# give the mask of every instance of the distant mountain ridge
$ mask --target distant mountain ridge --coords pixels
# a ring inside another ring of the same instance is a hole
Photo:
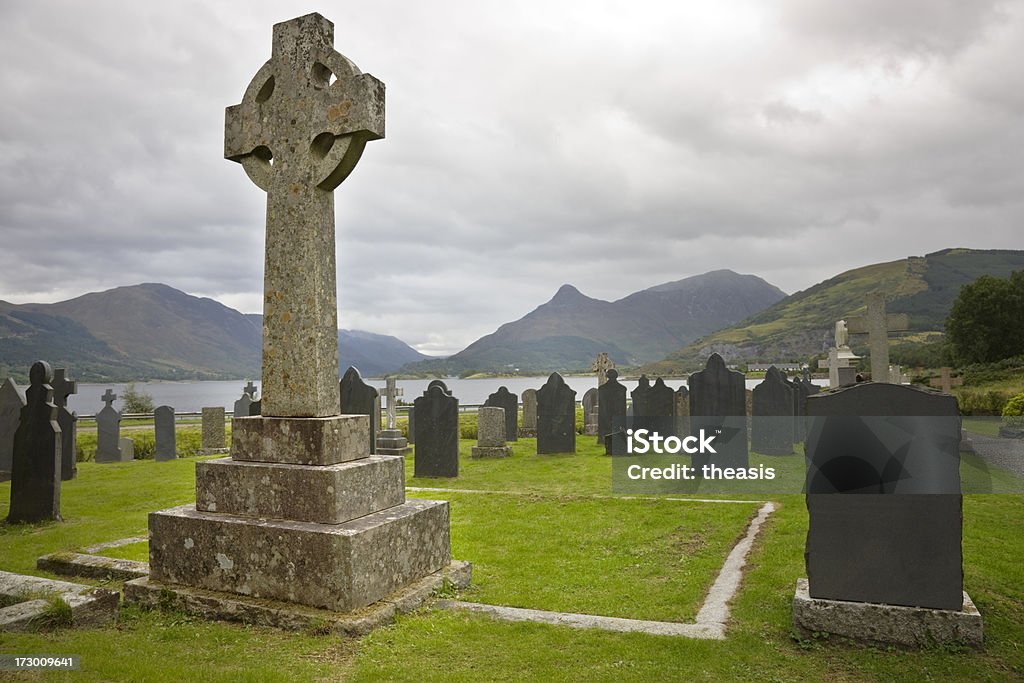
[[[904,336],[908,339],[923,339],[944,331],[944,321],[961,287],[983,275],[1006,277],[1013,271],[1024,270],[1024,250],[980,250],[955,248],[889,262],[874,264],[847,271],[790,296],[750,317],[685,345],[658,362],[647,365],[643,370],[655,374],[679,374],[699,369],[709,354],[715,351],[731,362],[759,361],[764,362],[800,361],[825,351],[834,343],[834,323],[864,310],[866,295],[878,291],[885,292],[888,312],[908,314],[911,330]],[[854,350],[865,350],[866,339],[854,336],[852,343]]]
[[[192,296],[164,284],[146,283],[87,294],[58,303],[14,305],[0,300],[0,377],[13,376],[24,381],[31,363],[42,358],[56,367],[69,367],[71,376],[84,381],[125,381],[151,379],[177,380],[255,378],[261,373],[262,315],[243,314],[212,299]],[[406,363],[426,358],[396,338],[353,330],[338,330],[342,369],[354,363],[365,377],[391,372]]]
[[[639,291],[613,302],[588,297],[572,285],[564,284],[549,301],[518,320],[503,325],[445,361],[431,360],[406,365],[401,372],[420,374],[463,374],[467,372],[504,372],[517,369],[520,373],[588,369],[597,352],[606,352],[619,365],[634,365],[659,359],[686,343],[751,315],[785,297],[785,293],[757,276],[738,274],[729,270],[717,270]]]

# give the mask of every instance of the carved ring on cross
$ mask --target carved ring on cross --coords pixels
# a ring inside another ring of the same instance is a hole
[[[350,174],[358,162],[366,143],[384,137],[384,84],[369,74],[363,74],[354,63],[333,49],[311,48],[304,64],[296,65],[293,59],[282,59],[275,46],[275,55],[263,65],[250,82],[240,103],[226,109],[225,157],[240,163],[253,183],[269,192],[274,176],[281,172],[280,163],[287,168],[287,182],[310,183],[325,191],[332,191]]]

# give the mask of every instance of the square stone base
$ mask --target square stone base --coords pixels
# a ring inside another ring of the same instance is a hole
[[[338,415],[327,417],[282,417],[254,416],[233,418],[232,427],[231,458],[237,461],[271,462],[304,465],[332,465],[369,456],[369,415]]]
[[[510,446],[487,447],[477,446],[473,446],[471,452],[471,457],[476,459],[485,458],[499,458],[510,457],[512,450]]]
[[[980,614],[968,595],[963,592],[963,609],[956,611],[810,598],[807,579],[800,578],[797,582],[796,592],[793,602],[793,623],[801,634],[809,637],[816,633],[826,633],[869,644],[891,644],[914,648],[946,643],[958,643],[981,648],[983,640],[983,622]]]
[[[377,435],[376,444],[376,453],[380,455],[404,456],[411,452],[407,439],[403,436],[400,430],[395,429],[393,430],[383,430]]]
[[[280,600],[347,613],[373,603],[399,588],[444,568],[450,561],[449,508],[445,501],[409,500],[405,503],[339,524],[321,524],[299,521],[250,518],[236,515],[198,511],[192,504],[153,513],[149,516],[150,544],[149,548],[151,580],[259,598]]]
[[[470,562],[452,561],[442,569],[400,588],[373,604],[353,612],[341,613],[274,600],[266,600],[159,582],[149,578],[140,578],[124,584],[124,599],[126,604],[134,604],[150,608],[176,609],[202,618],[237,622],[293,630],[313,630],[351,636],[365,635],[375,628],[394,622],[395,614],[411,612],[424,604],[434,592],[445,589],[447,584],[461,590],[470,584],[472,571]]]

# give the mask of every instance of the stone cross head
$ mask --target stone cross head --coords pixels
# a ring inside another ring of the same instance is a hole
[[[250,379],[243,389],[243,393],[248,395],[254,399],[256,394],[256,387]]]
[[[113,401],[117,400],[118,396],[112,392],[112,390],[108,388],[105,393],[101,398],[105,402],[106,406],[104,407],[112,408]]]
[[[57,406],[66,408],[68,396],[73,394],[77,394],[77,381],[66,378],[66,368],[58,368],[54,370],[54,378],[52,382],[54,401]]]

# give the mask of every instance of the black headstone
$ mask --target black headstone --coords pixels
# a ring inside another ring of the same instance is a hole
[[[436,380],[428,384],[428,389],[414,401],[415,427],[414,477],[457,477],[459,472],[459,418],[458,399],[453,397],[443,382]]]
[[[962,609],[963,581],[961,541],[962,507],[959,471],[960,418],[956,397],[925,389],[884,383],[863,383],[808,397],[806,403],[809,425],[806,453],[809,525],[805,555],[811,597],[827,599],[957,610]]]
[[[763,381],[753,388],[751,416],[752,420],[751,449],[757,452],[768,455],[788,455],[793,453],[796,399],[794,387],[774,365],[769,368]]]
[[[576,417],[575,400],[576,392],[566,384],[560,374],[552,373],[546,383],[537,392],[537,454],[564,453],[575,453],[575,423]]]
[[[604,443],[606,448],[606,455],[625,455],[625,436],[624,429],[626,413],[626,404],[627,388],[617,381],[618,373],[616,369],[610,369],[607,373],[607,381],[598,388],[598,444]],[[619,440],[606,440],[606,437],[616,431],[622,434],[623,438]],[[615,448],[621,440],[622,449]]]
[[[61,449],[62,453],[61,475],[62,481],[69,481],[77,475],[76,439],[77,435],[77,414],[69,411],[67,407],[68,397],[73,394],[77,394],[77,382],[66,377],[66,368],[57,368],[54,372],[54,378],[51,385],[53,389],[53,402],[58,407],[57,421],[61,431],[62,445]]]
[[[8,480],[12,468],[13,456],[13,440],[20,421],[21,410],[26,405],[25,400],[19,391],[17,385],[12,378],[6,378],[0,388],[0,472],[6,473],[0,480],[4,481]]]
[[[489,395],[484,404],[487,407],[499,407],[504,409],[506,430],[506,441],[517,441],[518,437],[518,397],[509,391],[505,386],[501,386],[497,391]]]
[[[251,402],[249,406],[249,416],[261,416],[261,399],[256,400]]]
[[[698,434],[703,429],[707,435],[717,433],[714,443],[716,454],[694,454],[692,464],[699,469],[706,464],[713,464],[722,467],[748,467],[748,456],[745,377],[742,373],[728,369],[722,357],[714,352],[709,358],[704,370],[691,374],[688,380],[690,411],[690,434]]]
[[[807,431],[806,402],[807,398],[820,392],[821,388],[813,383],[807,378],[795,378],[792,382],[795,392],[795,408],[794,406],[795,420],[794,437],[797,442],[803,442],[806,438]]]
[[[349,367],[340,381],[340,408],[342,414],[370,415],[369,445],[369,454],[375,453],[376,437],[375,421],[372,416],[377,413],[379,422],[378,397],[378,392],[376,388],[368,385],[363,381],[359,372],[355,367]]]
[[[176,445],[176,421],[174,407],[164,405],[156,408],[154,412],[155,444],[154,460],[158,462],[169,461],[177,458]]]
[[[38,361],[30,368],[30,385],[26,391],[26,406],[21,410],[20,422],[15,434],[11,481],[10,508],[7,521],[13,523],[60,519],[61,460],[61,435],[57,420],[57,407],[52,401],[52,370],[46,362]]]
[[[408,405],[408,435],[407,439],[408,443],[413,444],[415,443],[415,410],[414,405]]]
[[[633,401],[633,417],[649,417],[672,418],[675,413],[675,392],[665,384],[663,379],[658,377],[652,385],[646,376],[642,375],[638,386],[631,394]]]

